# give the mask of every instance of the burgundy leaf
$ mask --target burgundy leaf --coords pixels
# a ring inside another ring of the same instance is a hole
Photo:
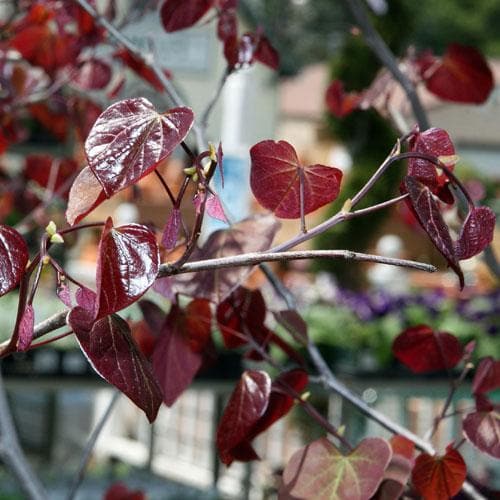
[[[459,363],[463,355],[463,350],[457,338],[450,333],[442,332],[435,332],[429,327],[425,325],[419,325],[407,329],[397,336],[393,343],[392,350],[397,359],[404,364],[411,370],[416,373],[422,373],[453,368]]]
[[[412,473],[412,480],[413,484],[419,493],[427,500],[441,500],[447,498],[451,498],[459,492],[466,477],[467,470],[466,465],[462,457],[458,451],[450,447],[448,447],[444,456],[432,456],[426,453],[423,453],[417,457]]]
[[[76,301],[78,306],[79,306],[93,314],[94,313],[97,299],[96,293],[88,288],[82,286],[77,289],[75,296]]]
[[[141,310],[144,319],[147,324],[153,335],[159,336],[164,324],[166,317],[165,312],[155,303],[147,299],[143,299],[138,302],[138,305]]]
[[[220,13],[217,25],[217,35],[220,41],[224,41],[231,37],[236,37],[238,32],[237,25],[237,20],[235,11],[232,9],[226,9]]]
[[[450,44],[440,63],[430,68],[422,75],[428,90],[442,99],[455,102],[480,104],[486,101],[494,87],[494,81],[492,72],[483,56],[477,49],[457,44]]]
[[[159,266],[159,254],[155,235],[145,226],[134,224],[125,225],[117,228],[113,228],[112,219],[108,218],[100,240],[96,277],[97,294],[96,317],[98,319],[127,307],[141,297],[153,283],[157,275]]]
[[[160,11],[161,20],[164,28],[167,32],[172,32],[184,29],[194,25],[214,4],[216,0],[166,0],[163,4]]]
[[[264,323],[266,315],[266,306],[262,295],[259,290],[249,290],[243,287],[239,287],[217,307],[217,322],[223,338],[225,347],[229,349],[238,347],[244,345],[249,342],[252,337],[259,336],[259,332],[264,328]]]
[[[417,132],[413,137],[411,143],[411,152],[421,153],[433,156],[437,158],[441,156],[451,156],[455,155],[455,148],[448,134],[445,130],[438,128],[431,128],[421,133]],[[443,185],[448,180],[445,174],[438,175],[435,165],[427,160],[420,158],[409,158],[408,175],[427,186],[435,193],[438,187]],[[451,170],[453,165],[447,165]]]
[[[182,222],[181,214],[180,209],[174,208],[170,214],[168,218],[162,234],[161,243],[167,251],[169,251],[175,248],[177,241]]]
[[[157,335],[154,335],[148,325],[145,321],[138,321],[130,324],[132,336],[138,348],[144,355],[148,360],[152,357],[157,341]]]
[[[389,444],[381,438],[366,438],[348,455],[343,455],[327,438],[320,438],[295,452],[286,466],[283,475],[283,482],[280,492],[279,499],[289,500],[298,498],[368,500],[376,491],[384,476],[384,472],[390,460],[392,453]]]
[[[307,343],[308,339],[307,325],[301,316],[294,310],[281,310],[273,313],[275,318],[277,322],[285,328],[292,336],[296,341],[302,344]]]
[[[105,88],[110,82],[112,75],[111,67],[105,62],[97,58],[91,58],[84,61],[78,69],[71,82],[84,91],[93,90],[99,90]]]
[[[57,296],[66,307],[71,308],[73,307],[70,289],[64,282],[57,287],[56,294]]]
[[[66,211],[66,219],[70,225],[76,224],[96,207],[103,202],[106,198],[103,188],[89,167],[85,167],[80,172],[73,183],[69,192],[68,205]]]
[[[479,394],[488,392],[496,389],[500,387],[500,360],[494,360],[490,355],[488,357],[481,359],[475,373],[472,386],[472,390],[474,394]]]
[[[29,258],[28,247],[23,237],[13,228],[9,226],[0,224],[0,296],[3,296],[17,286],[23,275]]]
[[[265,412],[268,405],[271,388],[271,381],[269,375],[262,371],[247,370],[243,373],[239,382],[232,394],[222,416],[218,427],[216,440],[220,458],[224,464],[229,465],[235,460],[233,450],[243,443],[247,443],[248,435],[254,425]]]
[[[255,145],[250,149],[251,161],[251,168],[250,181],[253,194],[262,206],[274,212],[276,216],[284,218],[299,218],[300,214],[301,185],[303,189],[304,214],[307,214],[336,199],[339,193],[342,173],[339,169],[322,165],[302,166],[293,147],[287,142],[266,140]]]
[[[31,304],[28,304],[25,309],[22,316],[19,326],[19,331],[18,342],[17,346],[19,351],[24,351],[28,350],[30,346],[33,339],[34,329],[34,321],[35,317],[34,310]]]
[[[112,105],[101,114],[95,123],[85,143],[85,150],[90,167],[102,185],[107,197],[133,184],[153,170],[160,161],[169,155],[185,138],[192,126],[194,119],[193,111],[186,107],[174,108],[163,114],[157,113],[152,104],[144,98],[135,98],[121,101]]]
[[[495,405],[488,411],[477,411],[466,416],[463,422],[463,428],[466,438],[481,451],[497,459],[500,459],[500,405]]]
[[[464,279],[462,271],[456,257],[453,242],[449,233],[449,230],[440,213],[439,208],[429,188],[417,180],[412,177],[407,176],[404,181],[413,211],[421,225],[428,235],[434,245],[445,258],[450,266],[459,278],[461,289],[464,285]]]
[[[361,95],[355,92],[346,93],[344,90],[343,82],[339,80],[335,80],[328,86],[326,93],[326,103],[329,110],[333,115],[339,118],[343,118],[353,112],[358,106],[361,100]]]
[[[163,390],[163,400],[167,406],[172,406],[177,399],[191,383],[194,377],[202,365],[203,359],[202,351],[209,341],[211,332],[211,314],[208,302],[202,299],[194,299],[184,311],[174,304],[162,328],[153,353],[153,370]]]
[[[139,350],[133,340],[127,323],[117,315],[110,315],[95,322],[90,330],[85,328],[85,322],[81,322],[81,314],[85,315],[86,311],[78,307],[72,310],[68,317],[68,321],[75,333],[78,341],[83,351],[98,374],[121,391],[143,410],[150,422],[154,421],[162,401],[162,395],[161,390],[153,375],[150,365],[144,356]]]
[[[269,40],[265,36],[261,35],[257,44],[254,54],[254,59],[274,70],[278,70],[280,62],[279,55],[275,48],[271,44]]]
[[[279,226],[275,218],[270,215],[256,215],[233,225],[230,229],[216,231],[212,233],[202,248],[194,251],[191,258],[192,261],[239,255],[243,253],[264,251],[269,248]],[[181,275],[170,278],[163,285],[171,285],[173,293],[182,293],[190,296],[204,298],[220,303],[247,277],[251,270],[248,266],[226,269],[218,269],[211,271],[204,271],[186,276]],[[248,235],[253,235],[249,239]]]
[[[146,494],[140,490],[131,490],[127,488],[127,486],[121,483],[115,483],[107,489],[103,500],[147,500]]]
[[[460,236],[455,244],[455,252],[458,260],[463,260],[471,258],[481,252],[492,242],[495,228],[495,214],[489,207],[473,207],[469,212],[461,230]]]
[[[213,194],[209,194],[206,203],[206,210],[208,215],[213,218],[227,223],[228,221],[223,209],[222,204],[218,196]]]

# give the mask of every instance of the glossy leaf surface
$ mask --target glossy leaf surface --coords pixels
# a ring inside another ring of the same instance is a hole
[[[443,332],[436,332],[426,325],[419,325],[407,329],[397,336],[393,343],[392,350],[397,359],[415,373],[424,373],[441,370],[450,369],[457,365],[463,357],[463,350],[457,338],[449,333]]]
[[[436,248],[444,256],[447,261],[448,265],[452,268],[459,278],[461,289],[464,285],[464,279],[463,274],[455,254],[454,244],[451,238],[448,227],[444,221],[437,204],[430,189],[416,179],[408,176],[404,181],[406,189],[409,195],[411,206],[420,224],[427,234]]]
[[[495,360],[490,356],[482,359],[476,369],[472,385],[472,389],[473,393],[485,393],[500,387],[500,360]]]
[[[470,210],[462,227],[460,235],[455,245],[455,252],[458,260],[468,259],[480,253],[492,242],[494,234],[496,217],[494,212],[489,207],[475,207]]]
[[[246,442],[249,433],[254,425],[264,413],[268,405],[271,388],[271,381],[269,375],[262,371],[249,370],[243,373],[238,384],[234,390],[225,409],[218,426],[216,441],[221,461],[228,466],[236,459],[234,450],[239,445]]]
[[[419,493],[427,500],[441,500],[447,498],[451,498],[459,492],[466,477],[467,470],[466,465],[462,457],[458,451],[449,446],[444,456],[433,456],[423,453],[417,457],[412,473],[412,480],[413,484]]]
[[[193,25],[204,16],[204,15],[214,4],[216,0],[166,0],[162,5],[160,13],[161,19],[164,29],[168,32],[172,32],[187,28]]]
[[[494,86],[494,81],[492,72],[483,56],[477,49],[457,44],[450,44],[440,63],[428,70],[423,76],[427,89],[442,99],[455,102],[480,104],[487,100]]]
[[[286,466],[283,475],[283,484],[280,490],[280,500],[300,498],[313,498],[317,500],[368,500],[376,491],[383,478],[384,472],[390,460],[392,452],[390,446],[385,440],[378,438],[365,438],[348,456],[343,455],[327,438],[320,438],[294,453],[292,457]]]
[[[69,313],[68,321],[76,335],[78,341],[83,351],[98,374],[121,391],[144,411],[150,422],[154,421],[162,401],[162,394],[148,362],[144,356],[139,350],[133,340],[127,323],[117,315],[110,315],[95,322],[90,330],[86,329],[85,322],[86,311],[78,306]]]
[[[339,193],[342,173],[339,169],[322,165],[316,165],[304,166],[300,164],[294,148],[287,142],[266,140],[255,145],[250,149],[251,163],[250,181],[253,194],[262,206],[274,212],[276,216],[283,218],[299,218],[300,214],[301,187],[303,190],[304,213],[307,214],[336,199]]]
[[[117,228],[113,227],[111,218],[109,218],[101,236],[96,276],[97,295],[96,318],[98,319],[127,307],[141,297],[153,283],[157,275],[159,266],[159,254],[155,235],[145,226],[134,224],[125,225]]]
[[[118,191],[133,184],[153,170],[159,161],[167,157],[184,139],[192,126],[194,118],[192,110],[186,107],[174,108],[160,115],[146,98],[133,98],[124,100],[114,104],[105,110],[96,121],[85,143],[85,149],[89,165],[104,189],[108,198]]]
[[[466,416],[463,422],[463,430],[466,437],[471,443],[481,451],[497,459],[500,459],[500,405],[491,405],[491,409],[483,411],[477,411]]]
[[[0,296],[4,295],[17,286],[25,270],[29,257],[27,244],[22,236],[13,228],[9,226],[0,224]]]

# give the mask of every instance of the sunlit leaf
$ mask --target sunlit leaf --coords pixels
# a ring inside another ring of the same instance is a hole
[[[275,142],[270,140],[266,140],[254,145],[250,151],[252,161],[250,179],[252,192],[262,206],[274,212],[276,216],[283,218],[297,218],[301,216],[300,192],[302,186],[303,194],[304,214],[307,214],[336,199],[339,193],[342,173],[339,169],[322,165],[313,165],[305,166],[301,165],[294,149],[290,144],[284,141]]]
[[[453,497],[459,492],[466,477],[467,470],[465,462],[459,452],[451,447],[448,447],[444,456],[432,456],[426,453],[423,453],[417,457],[412,473],[412,480],[413,484],[419,493],[427,500],[441,500]]]
[[[466,416],[463,422],[463,430],[466,437],[471,443],[481,451],[497,459],[500,459],[500,405],[491,405],[490,411],[477,411]]]
[[[242,454],[240,453],[235,457],[233,450],[241,444],[247,444],[247,437],[253,426],[264,413],[268,405],[271,388],[271,381],[269,375],[262,371],[249,370],[243,373],[238,384],[234,390],[225,409],[218,426],[216,442],[220,458],[224,464],[229,465]]]
[[[85,323],[81,316],[86,316],[87,312],[82,308],[76,307],[69,314],[68,321],[75,333],[78,341],[83,351],[98,374],[121,391],[144,411],[150,422],[154,421],[162,401],[162,395],[161,390],[153,375],[150,365],[144,356],[139,350],[133,340],[127,323],[117,315],[111,315],[98,320],[92,325],[91,329],[87,329]]]
[[[470,210],[462,227],[460,235],[455,245],[455,251],[458,260],[468,259],[480,253],[492,242],[494,234],[496,217],[494,212],[489,207],[475,207]]]
[[[143,97],[124,100],[114,104],[105,110],[96,121],[85,143],[85,150],[90,167],[102,185],[108,198],[118,191],[133,184],[153,170],[160,161],[168,156],[184,139],[192,126],[194,119],[192,110],[186,107],[174,108],[163,114],[158,114],[152,104]]]
[[[17,286],[25,270],[29,257],[27,244],[22,236],[13,228],[9,226],[0,224],[0,296],[4,295]]]
[[[385,469],[389,463],[392,454],[390,446],[385,440],[378,438],[365,438],[349,455],[343,455],[327,438],[321,438],[296,451],[284,469],[283,482],[280,492],[280,499],[286,499],[305,498],[319,500],[368,500],[376,491],[383,478]]]

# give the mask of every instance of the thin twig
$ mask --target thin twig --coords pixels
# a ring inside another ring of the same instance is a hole
[[[223,73],[215,92],[213,96],[206,107],[201,116],[200,123],[202,128],[205,129],[207,128],[210,115],[219,99],[228,77],[231,73],[230,67],[226,67]]]
[[[4,386],[2,374],[0,369],[0,458],[7,466],[17,480],[24,494],[31,500],[45,500],[48,498],[44,488],[25,457],[20,447],[17,434],[9,407]]]
[[[88,464],[91,458],[92,452],[98,439],[120,396],[121,392],[116,389],[104,413],[99,420],[91,435],[90,436],[83,453],[78,470],[75,476],[70,492],[68,493],[67,500],[73,500],[84,479]]]

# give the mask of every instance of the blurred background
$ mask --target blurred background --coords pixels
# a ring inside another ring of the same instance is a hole
[[[500,293],[497,278],[482,255],[463,262],[467,288],[460,294],[457,281],[404,207],[396,207],[339,225],[313,242],[315,248],[348,249],[434,263],[441,271],[431,275],[384,266],[334,262],[301,262],[273,267],[296,297],[312,338],[317,342],[334,371],[350,383],[368,402],[422,436],[431,426],[448,392],[449,382],[443,374],[417,379],[395,361],[391,352],[392,341],[404,328],[424,323],[437,330],[453,332],[464,342],[477,341],[475,356],[499,356]],[[398,134],[375,110],[357,111],[340,120],[326,111],[325,92],[332,79],[341,79],[348,90],[360,90],[368,86],[381,68],[341,3],[328,0],[240,0],[240,24],[249,29],[261,27],[281,56],[278,73],[258,64],[230,75],[209,122],[208,139],[224,148],[225,188],[215,179],[226,211],[232,223],[260,210],[249,189],[249,148],[260,140],[274,138],[292,143],[303,163],[334,165],[345,173],[339,200],[307,217],[309,227],[339,210],[347,198],[366,181],[391,150]],[[276,485],[273,479],[293,451],[322,432],[297,409],[259,438],[256,448],[263,460],[250,464],[233,464],[229,469],[219,464],[214,446],[215,429],[225,401],[243,367],[238,357],[221,352],[217,369],[203,373],[171,409],[164,406],[152,427],[132,404],[122,397],[95,448],[89,474],[78,498],[98,498],[111,482],[122,479],[131,487],[146,490],[150,498],[273,498]],[[366,5],[379,32],[398,56],[429,48],[440,56],[452,42],[475,46],[487,57],[498,86],[481,106],[459,105],[438,100],[423,89],[418,90],[432,124],[449,132],[460,158],[456,171],[479,203],[500,211],[498,198],[500,166],[500,3],[493,0],[419,0],[366,0]],[[71,337],[60,342],[3,360],[1,366],[22,444],[48,484],[52,498],[64,498],[89,434],[114,392],[94,374]],[[73,130],[58,94],[38,103],[23,120],[22,139],[0,155],[0,222],[18,227],[35,245],[41,229],[51,220],[64,227],[64,194],[60,198],[30,174],[40,155],[69,156],[81,166],[84,161],[82,141],[99,112],[118,99],[144,95],[161,111],[169,107],[161,93],[116,59],[113,48],[97,46],[95,52],[127,76],[117,98],[109,96],[114,80],[105,89],[76,93],[78,114],[88,126]],[[209,15],[195,27],[169,35],[161,28],[155,2],[122,0],[116,3],[114,22],[133,42],[153,52],[195,114],[201,114],[216,90],[226,64]],[[141,220],[162,229],[171,210],[157,181],[151,176],[107,201],[84,220],[97,222],[112,213],[115,224]],[[60,254],[60,261],[75,278],[93,287],[99,232],[89,231],[66,243],[70,250]],[[334,396],[318,393],[311,398],[336,423],[346,423],[346,434],[356,442],[366,433],[386,434]],[[37,322],[64,308],[55,296],[55,277],[47,272],[35,302]],[[500,476],[491,461],[465,445],[464,454],[473,474],[500,489]],[[365,200],[366,206],[393,197],[405,172],[403,167],[391,169]],[[159,167],[173,191],[179,190],[186,159],[178,150]],[[0,299],[0,341],[8,339],[15,320],[16,295],[12,293]],[[432,439],[440,451],[460,432],[460,418],[449,418]],[[9,474],[0,467],[0,499],[21,499]],[[272,310],[275,300],[262,275],[255,271],[247,285],[262,288]],[[411,111],[401,94],[392,102],[402,120],[412,127]],[[458,390],[453,410],[471,407],[467,383]],[[276,240],[283,241],[299,231],[297,221],[285,221]],[[10,19],[17,1],[2,1],[0,7],[2,25]],[[185,223],[193,222],[193,205],[187,201],[182,207]],[[123,314],[132,322],[140,322],[140,311],[132,307]],[[204,228],[203,238],[222,224],[210,219]],[[458,217],[453,207],[445,216],[452,226]],[[168,310],[165,300],[149,291],[152,299]],[[498,229],[492,249],[499,256]]]

